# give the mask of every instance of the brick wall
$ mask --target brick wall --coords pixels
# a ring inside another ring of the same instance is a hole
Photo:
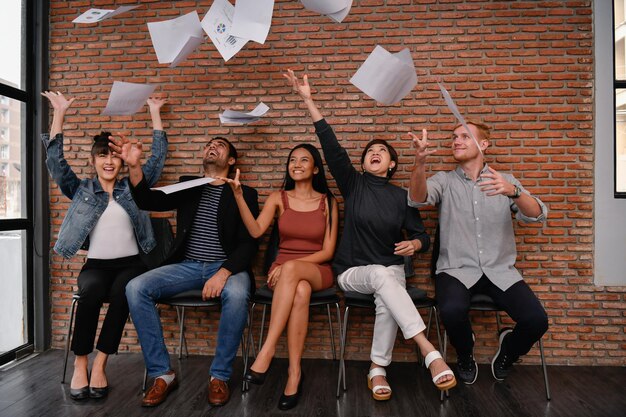
[[[624,365],[624,288],[593,286],[593,57],[592,6],[590,1],[549,2],[517,1],[403,0],[356,0],[349,16],[341,25],[304,10],[298,1],[276,0],[272,28],[264,46],[251,42],[236,56],[225,64],[209,40],[187,61],[173,70],[157,63],[145,22],[170,19],[196,9],[202,18],[212,1],[159,2],[146,0],[142,9],[94,25],[78,26],[70,21],[90,6],[89,1],[51,1],[50,88],[79,98],[65,124],[67,158],[79,176],[93,175],[87,162],[89,138],[99,130],[121,131],[150,142],[150,120],[146,109],[132,117],[101,117],[113,80],[154,83],[170,99],[163,116],[170,142],[168,159],[160,184],[171,184],[182,174],[201,174],[200,150],[207,136],[226,135],[234,140],[243,157],[238,161],[245,183],[258,188],[262,200],[281,185],[286,154],[296,142],[317,142],[310,121],[298,98],[293,95],[281,75],[288,68],[308,73],[320,106],[356,162],[364,144],[374,137],[390,140],[399,151],[401,164],[394,182],[407,188],[413,153],[405,132],[426,128],[439,150],[431,159],[430,172],[453,168],[448,134],[455,121],[442,100],[435,81],[442,79],[465,116],[483,120],[494,127],[488,161],[497,169],[514,173],[521,182],[548,205],[550,213],[546,226],[517,226],[518,266],[547,309],[551,327],[544,341],[549,364]],[[378,43],[393,52],[410,47],[418,75],[419,85],[397,106],[379,106],[349,83],[350,78]],[[53,253],[51,271],[53,347],[64,346],[70,299],[84,256],[66,260]],[[201,311],[187,313],[189,347],[192,353],[213,354],[218,313]],[[374,315],[352,312],[348,358],[368,359]],[[331,357],[324,311],[313,311],[304,357]],[[225,109],[251,110],[261,100],[272,108],[266,117],[253,125],[242,127],[221,126],[217,114]],[[477,357],[484,362],[496,349],[494,315],[476,314],[473,318],[477,335]],[[50,182],[52,234],[55,238],[69,202]],[[434,292],[428,273],[430,254],[418,256],[413,283]],[[164,309],[162,315],[167,343],[172,349],[178,344],[175,311]],[[398,360],[415,360],[413,346],[398,339],[394,357]],[[140,351],[131,323],[126,328],[121,350]],[[422,211],[429,231],[433,233],[437,214],[433,209]],[[101,0],[96,7],[111,8],[126,2]],[[526,362],[537,363],[538,353],[534,348]],[[281,340],[278,356],[286,356],[285,339]]]

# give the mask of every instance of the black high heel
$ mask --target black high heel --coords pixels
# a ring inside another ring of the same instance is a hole
[[[72,388],[70,388],[70,398],[75,401],[81,401],[89,398],[89,386],[84,386],[84,387],[76,389]]]
[[[244,376],[244,380],[247,382],[258,385],[262,385],[265,381],[267,375],[271,367],[272,363],[271,361],[270,364],[265,372],[258,372],[251,370],[253,369],[248,369]]]
[[[300,396],[302,391],[303,375],[301,375],[296,394],[288,395],[282,394],[279,400],[278,407],[281,410],[288,410],[293,408],[297,406],[298,402]]]
[[[101,387],[97,388],[93,387],[89,387],[89,397],[93,399],[100,399],[104,398],[108,395],[109,389],[108,385],[104,387]]]

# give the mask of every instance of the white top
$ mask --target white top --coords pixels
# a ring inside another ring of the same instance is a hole
[[[114,200],[111,199],[89,236],[90,241],[88,254],[88,258],[95,259],[113,259],[137,255],[139,251],[132,223],[130,217],[121,205]]]

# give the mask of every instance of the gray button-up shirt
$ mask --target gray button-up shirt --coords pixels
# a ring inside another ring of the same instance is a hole
[[[457,167],[454,171],[440,172],[427,180],[428,196],[425,203],[417,203],[409,199],[408,204],[414,208],[429,205],[438,205],[440,234],[440,251],[437,263],[437,273],[445,272],[461,281],[469,289],[485,274],[490,281],[504,291],[523,278],[514,266],[516,259],[516,247],[513,227],[510,212],[515,213],[516,219],[525,222],[543,222],[547,216],[547,208],[540,200],[534,197],[541,207],[542,214],[536,218],[526,216],[519,210],[514,200],[502,195],[489,196],[480,189],[481,178],[475,181],[465,175],[461,168]],[[512,175],[503,173],[504,178],[512,184],[520,187],[524,193],[530,195]],[[486,163],[480,175],[488,171]]]

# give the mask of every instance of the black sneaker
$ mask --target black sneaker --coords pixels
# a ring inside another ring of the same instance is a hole
[[[492,360],[491,365],[492,373],[495,379],[499,381],[503,381],[507,377],[516,358],[511,357],[511,355],[507,353],[506,344],[506,338],[513,330],[510,328],[505,328],[500,332],[499,341],[499,348]]]
[[[461,381],[466,384],[469,385],[473,384],[476,380],[478,375],[478,369],[477,364],[472,354],[468,354],[466,355],[459,355],[457,358],[457,373]]]

